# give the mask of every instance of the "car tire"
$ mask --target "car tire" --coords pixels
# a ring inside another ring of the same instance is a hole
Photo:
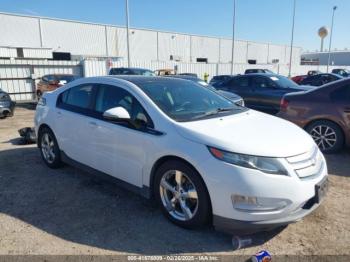
[[[62,166],[62,163],[60,154],[60,150],[55,136],[51,129],[45,127],[40,130],[40,132],[38,138],[38,147],[39,147],[42,158],[47,166],[53,169],[56,169]]]
[[[211,217],[211,207],[209,195],[206,187],[202,179],[196,170],[188,164],[181,161],[174,160],[163,163],[157,170],[155,174],[155,179],[153,192],[155,193],[155,198],[163,213],[171,222],[181,227],[189,229],[193,229],[204,226],[208,223]]]
[[[344,144],[344,135],[340,127],[336,123],[326,120],[319,120],[312,123],[306,127],[306,131],[310,134],[322,152],[327,153],[334,153],[338,151],[343,148]]]

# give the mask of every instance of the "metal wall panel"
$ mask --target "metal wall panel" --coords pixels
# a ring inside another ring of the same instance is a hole
[[[265,64],[267,63],[268,53],[268,45],[266,44],[257,43],[253,42],[248,42],[247,45],[247,51],[248,49],[247,58],[249,60],[257,60],[255,61],[259,64]]]
[[[70,52],[74,54],[94,56],[106,56],[106,42],[105,27],[100,25],[78,23],[72,22],[47,19],[41,19],[42,36],[43,40],[43,46],[52,48],[55,51],[66,52]]]
[[[35,99],[35,85],[38,81],[34,79],[41,77],[46,74],[55,74],[59,73],[74,74],[82,76],[81,67],[78,61],[54,61],[32,60],[0,60],[0,86],[4,91],[8,92],[13,100],[18,101],[31,101]]]
[[[268,62],[271,63],[274,59],[278,59],[280,64],[285,64],[287,60],[286,59],[286,46],[269,44],[268,47]]]
[[[218,38],[214,38],[197,36],[191,36],[191,50],[192,62],[195,62],[197,58],[208,58],[208,62],[211,63],[218,63],[219,59],[219,50],[220,48],[219,44],[219,40]]]
[[[17,55],[17,53],[16,48],[2,47],[0,47],[0,57],[5,58],[9,58],[18,56]]]
[[[39,19],[37,18],[26,17],[4,14],[0,14],[0,46],[28,47],[40,47],[41,42],[40,42]]]
[[[130,29],[130,35],[129,33],[130,41],[130,56],[131,60],[135,61],[150,60],[148,61],[157,60],[157,32],[153,31],[143,30]]]
[[[23,50],[24,58],[41,58],[52,59],[52,51],[51,49],[47,49],[31,48],[24,48]]]
[[[220,63],[229,63],[231,62],[232,54],[232,40],[226,39],[221,39],[220,42]],[[246,63],[247,61],[247,42],[245,41],[235,41],[235,45],[234,62],[237,63]]]
[[[116,56],[121,56],[118,52],[119,42],[118,35],[118,31],[116,27],[108,26],[105,27],[105,28],[107,35],[107,46],[106,44],[107,52],[107,56],[118,57]]]
[[[159,60],[164,61],[169,61],[171,55],[179,57],[181,62],[190,62],[191,51],[190,48],[190,36],[181,34],[159,32],[158,35],[158,54]]]

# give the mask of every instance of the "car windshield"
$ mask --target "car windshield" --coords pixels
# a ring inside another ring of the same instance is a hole
[[[56,78],[59,82],[64,81],[67,83],[68,83],[76,79],[76,76],[70,75],[57,75]]]
[[[151,76],[155,76],[155,73],[153,71],[144,69],[133,69],[133,70],[135,74],[136,75]]]
[[[181,80],[175,81],[143,81],[137,84],[153,101],[163,112],[176,121],[182,122],[198,120],[213,117],[232,114],[243,111],[243,108],[239,107],[229,100],[217,94],[217,93],[194,82]]]
[[[274,76],[270,76],[270,79],[274,81],[279,87],[286,88],[294,88],[299,86],[295,83],[295,82],[291,80],[286,77],[278,75],[272,75]]]

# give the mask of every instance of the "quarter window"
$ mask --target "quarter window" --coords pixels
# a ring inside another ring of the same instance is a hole
[[[74,109],[89,109],[91,105],[92,96],[93,90],[93,85],[82,85],[80,86],[76,86],[69,89],[61,94],[59,98],[58,104],[59,106],[70,110],[75,111]]]

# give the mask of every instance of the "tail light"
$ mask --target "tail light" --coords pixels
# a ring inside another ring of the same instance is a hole
[[[280,104],[280,110],[282,111],[286,111],[289,104],[289,101],[285,98],[283,97]]]

